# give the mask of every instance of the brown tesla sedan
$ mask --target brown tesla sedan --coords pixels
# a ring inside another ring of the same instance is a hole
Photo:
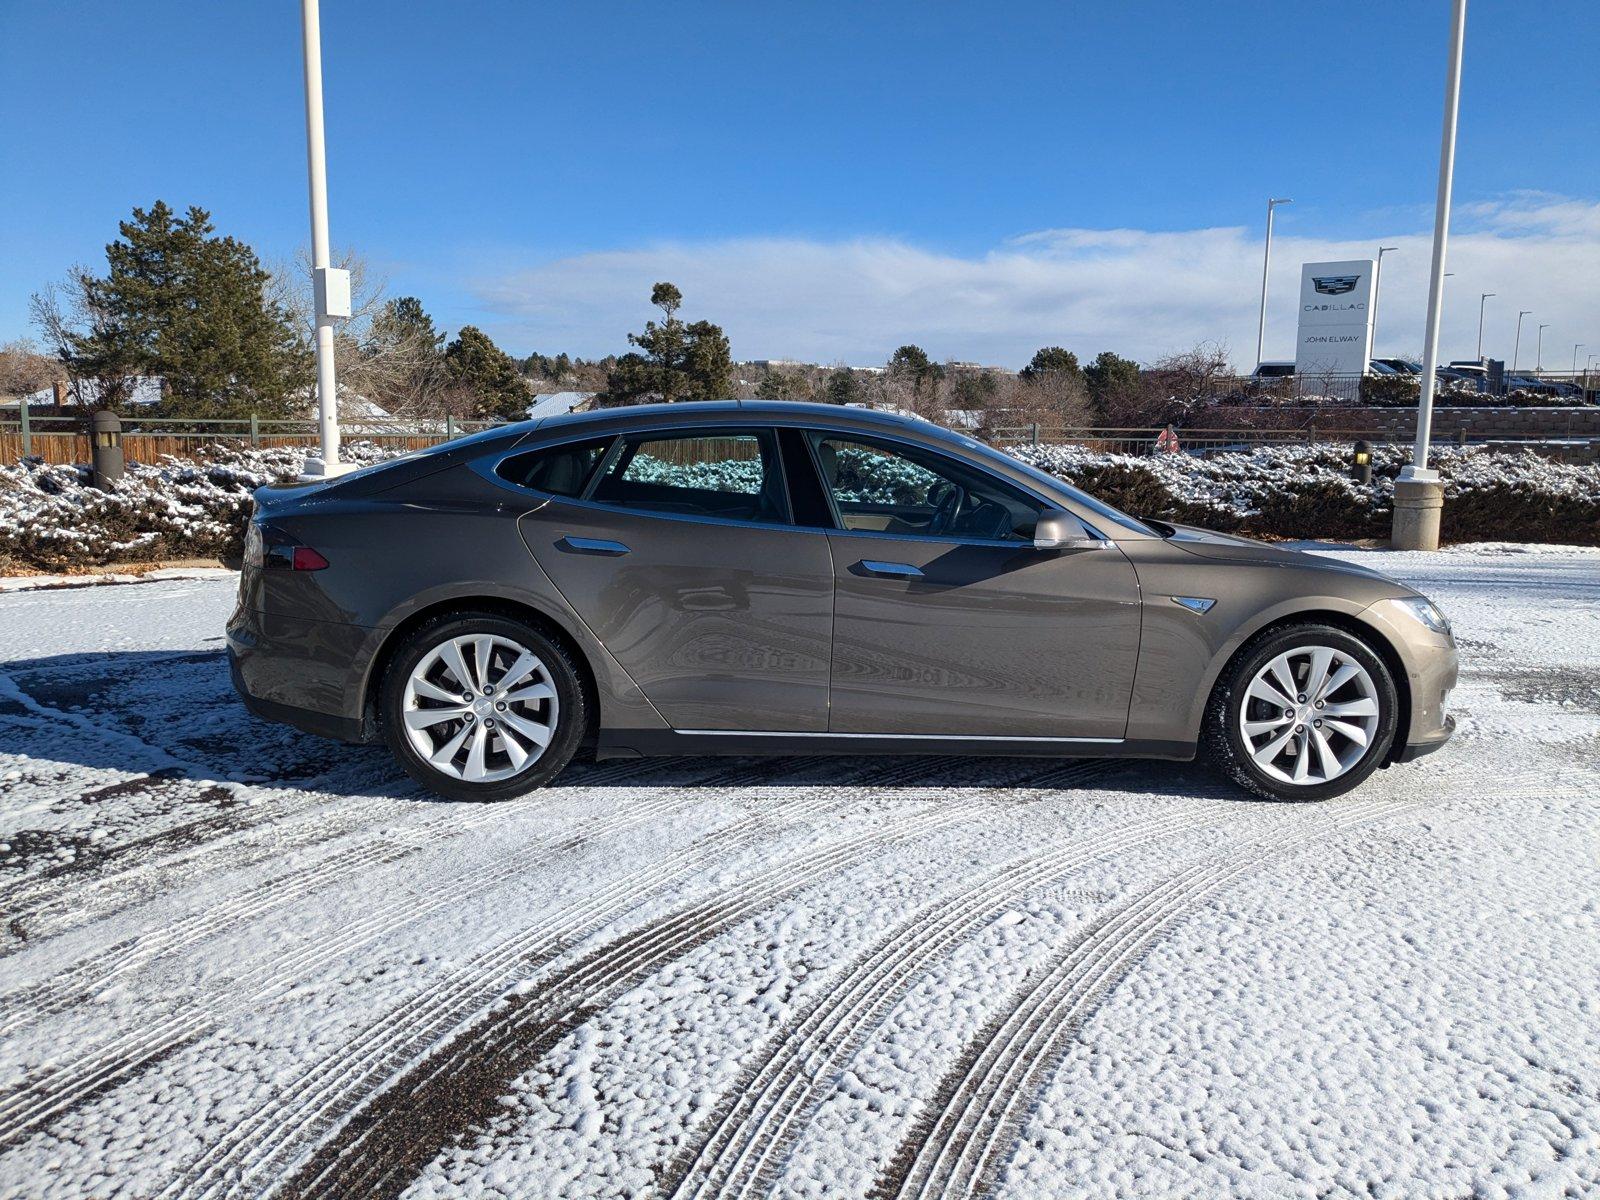
[[[1437,750],[1454,728],[1444,704],[1457,676],[1457,654],[1446,618],[1416,590],[1356,566],[1125,514],[984,444],[915,419],[828,405],[732,402],[644,406],[509,425],[317,484],[268,487],[257,493],[237,607],[227,631],[235,685],[254,713],[348,741],[384,740],[409,774],[442,795],[477,800],[510,797],[549,782],[584,747],[601,758],[669,754],[917,753],[1204,758],[1241,786],[1272,798],[1320,800],[1355,787],[1376,769]]]

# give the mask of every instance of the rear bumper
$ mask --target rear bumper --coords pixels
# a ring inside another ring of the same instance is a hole
[[[232,683],[249,711],[266,720],[287,724],[313,734],[350,742],[371,741],[364,715],[356,664],[369,632],[361,627],[337,623],[273,617],[240,606],[227,626],[226,639]]]

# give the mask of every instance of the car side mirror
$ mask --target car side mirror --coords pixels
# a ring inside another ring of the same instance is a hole
[[[1035,549],[1067,551],[1101,549],[1109,547],[1111,543],[1090,534],[1081,521],[1071,513],[1061,510],[1052,510],[1041,514],[1036,524],[1033,544]]]

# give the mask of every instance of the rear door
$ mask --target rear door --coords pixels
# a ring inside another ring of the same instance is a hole
[[[814,732],[826,731],[834,571],[825,532],[794,526],[773,431],[761,428],[731,427],[628,434],[602,444],[578,443],[566,460],[548,448],[506,460],[501,475],[553,497],[519,522],[524,541],[557,588],[673,727],[682,730],[758,730]]]
[[[828,535],[836,585],[830,731],[933,736],[1120,738],[1124,735],[1138,648],[1141,609],[1135,572],[1118,548],[1043,552],[1032,545],[1033,524],[1047,504],[972,464],[916,446],[855,434],[812,432],[807,436],[840,528]]]

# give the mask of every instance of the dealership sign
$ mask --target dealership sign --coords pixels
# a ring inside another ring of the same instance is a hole
[[[1301,374],[1363,374],[1367,370],[1371,347],[1372,288],[1374,263],[1371,259],[1350,261],[1303,264],[1302,271],[1296,361],[1296,371]]]

